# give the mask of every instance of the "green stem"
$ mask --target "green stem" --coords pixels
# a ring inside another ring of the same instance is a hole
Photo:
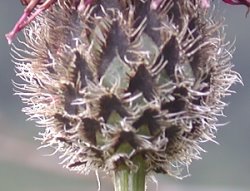
[[[122,167],[115,172],[114,175],[114,185],[115,191],[145,191],[145,184],[146,170],[146,166],[145,161],[141,158],[143,157],[138,157],[136,160],[135,164],[138,166],[138,170],[136,172],[134,171],[129,170],[128,168]]]

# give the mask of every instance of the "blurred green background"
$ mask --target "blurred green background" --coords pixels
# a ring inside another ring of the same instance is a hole
[[[5,33],[9,32],[21,14],[23,9],[18,0],[14,1],[1,0],[0,5],[0,56],[1,60],[0,67],[0,191],[69,191],[96,191],[98,188],[94,175],[85,176],[69,172],[58,165],[59,160],[55,156],[51,157],[46,157],[42,155],[52,151],[44,150],[38,151],[39,142],[33,140],[33,137],[37,135],[39,129],[35,127],[34,123],[25,121],[26,117],[21,111],[22,105],[18,97],[13,95],[11,79],[16,79],[14,71],[14,65],[11,61],[10,48],[4,36]],[[244,87],[239,85],[233,87],[238,93],[231,96],[226,100],[229,104],[225,111],[226,118],[221,119],[219,123],[230,122],[228,125],[219,128],[217,135],[217,141],[221,144],[205,143],[204,146],[208,152],[202,154],[203,160],[198,161],[194,161],[190,168],[191,176],[181,181],[165,176],[157,175],[158,183],[158,191],[246,191],[250,189],[250,96],[250,15],[245,19],[246,7],[232,7],[219,2],[218,6],[221,12],[226,18],[226,23],[227,39],[232,41],[236,38],[236,49],[233,60],[236,70],[241,73],[244,83]],[[101,174],[102,190],[112,190],[112,186],[110,180]],[[148,190],[156,190],[157,185],[151,181]]]

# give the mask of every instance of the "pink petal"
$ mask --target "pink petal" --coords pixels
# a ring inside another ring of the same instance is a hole
[[[201,1],[200,4],[201,2],[201,7],[204,8],[209,8],[210,6],[210,2],[209,1],[211,0],[199,0]]]
[[[45,0],[42,4],[41,0],[32,0],[27,6],[24,10],[23,14],[15,25],[13,29],[7,34],[5,36],[9,44],[11,44],[16,35],[31,22],[35,19],[37,15],[46,10],[52,5],[58,1],[56,0]],[[83,6],[82,4],[83,1],[85,5],[90,5],[95,0],[75,0],[75,2],[79,2],[81,7]],[[38,8],[34,11],[36,12],[32,13],[37,6]],[[79,9],[81,8],[79,7],[78,7]],[[39,5],[40,4],[42,5]]]

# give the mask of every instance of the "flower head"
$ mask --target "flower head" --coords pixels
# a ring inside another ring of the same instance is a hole
[[[232,93],[229,89],[232,84],[240,81],[239,75],[232,70],[231,51],[225,41],[221,23],[214,19],[206,18],[207,14],[196,0],[185,1],[181,0],[168,0],[152,10],[152,0],[101,0],[93,2],[93,7],[88,6],[81,10],[75,9],[71,0],[60,0],[51,6],[49,11],[41,13],[32,24],[23,31],[26,39],[25,45],[29,51],[16,48],[16,63],[17,75],[24,79],[24,84],[14,83],[16,92],[27,105],[23,110],[31,119],[36,121],[43,129],[40,139],[43,145],[54,148],[56,152],[61,153],[62,164],[66,167],[77,172],[86,173],[92,170],[101,170],[107,173],[113,172],[122,166],[135,171],[138,167],[138,158],[143,159],[147,172],[165,173],[181,178],[181,168],[189,165],[193,159],[199,159],[201,150],[200,142],[209,141],[214,141],[216,129],[217,117],[222,115],[222,111],[226,104],[222,101],[223,97]]]

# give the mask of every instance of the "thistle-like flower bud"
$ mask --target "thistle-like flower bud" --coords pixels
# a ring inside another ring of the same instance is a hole
[[[71,0],[60,0],[40,15],[24,31],[26,49],[14,48],[17,75],[23,80],[24,84],[14,83],[16,92],[27,106],[23,110],[31,120],[35,120],[39,126],[44,128],[40,138],[43,146],[53,147],[55,151],[61,153],[62,164],[69,169],[82,173],[87,173],[92,170],[101,170],[107,173],[113,172],[121,168],[125,168],[136,171],[142,163],[147,172],[165,173],[181,178],[181,168],[189,165],[193,159],[199,159],[202,149],[199,145],[200,142],[213,141],[215,137],[217,117],[223,115],[222,111],[226,104],[222,101],[223,97],[232,93],[229,89],[232,84],[240,81],[239,75],[232,69],[230,44],[226,43],[222,23],[208,14],[206,10],[202,7],[199,0],[162,0],[158,6],[153,8],[150,0],[97,0],[79,10]]]

